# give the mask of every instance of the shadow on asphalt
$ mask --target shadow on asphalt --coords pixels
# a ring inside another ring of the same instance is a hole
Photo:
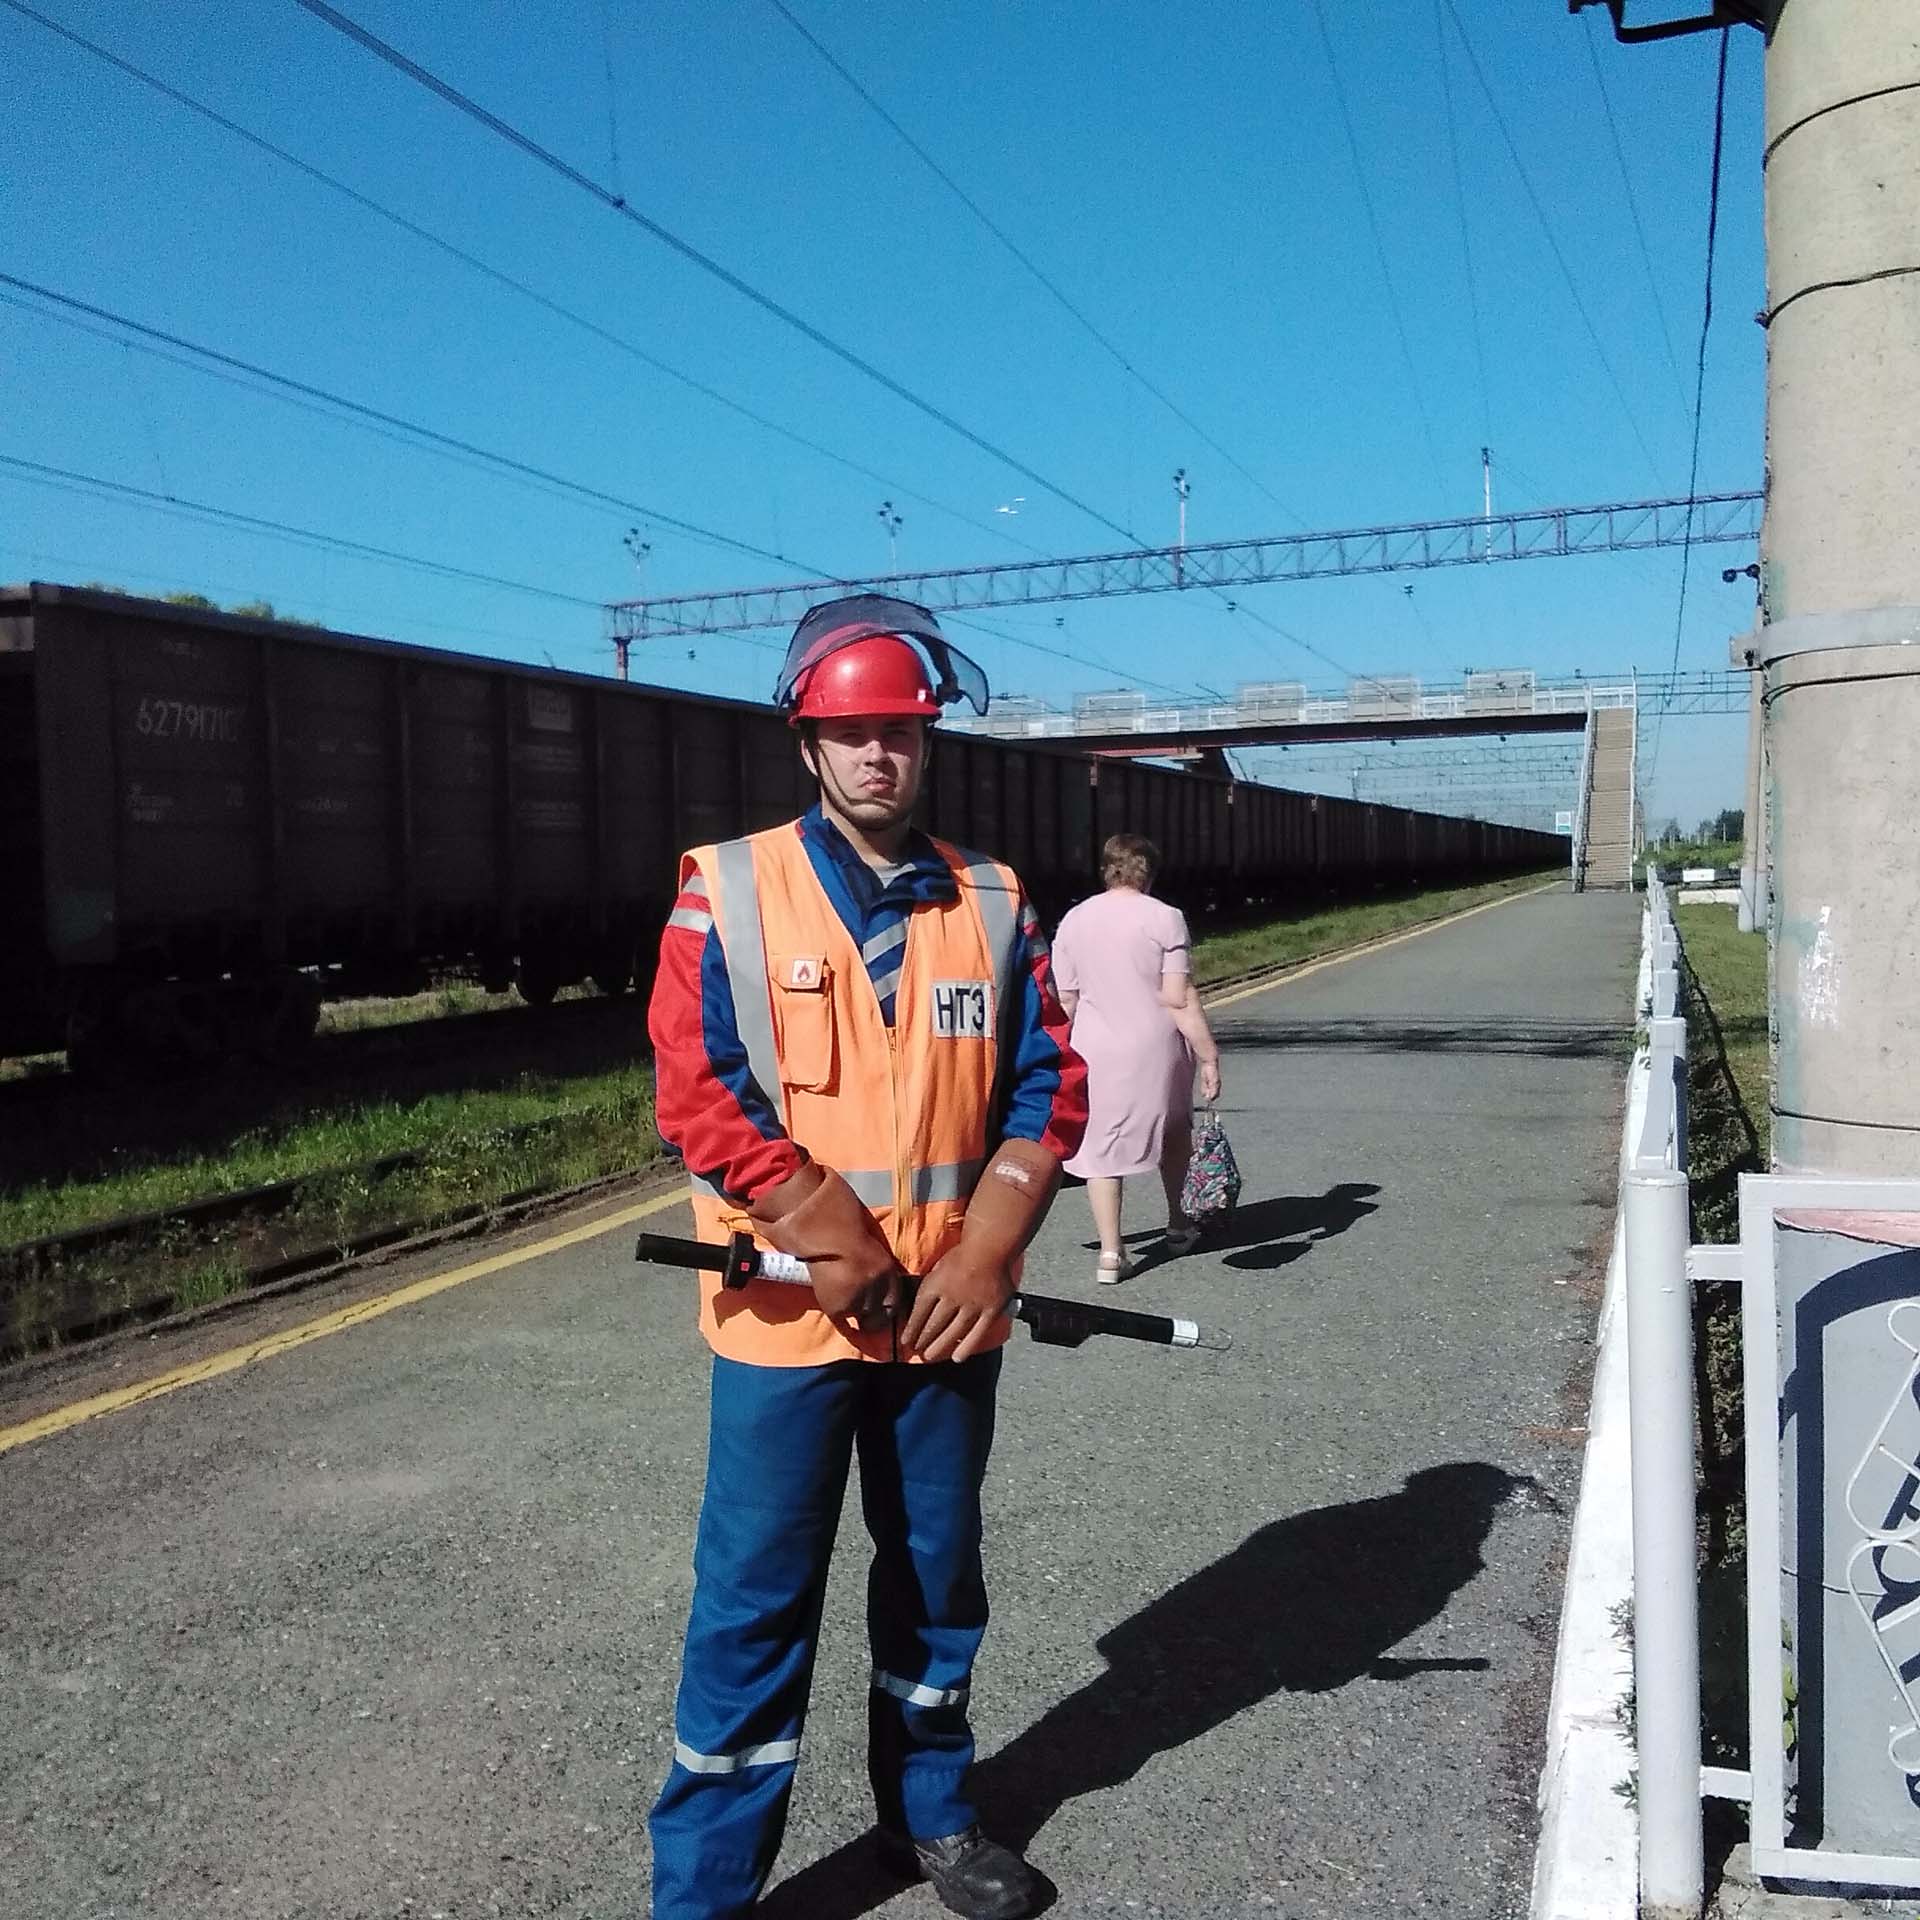
[[[1459,1021],[1398,1021],[1355,1018],[1292,1022],[1217,1022],[1215,1030],[1219,1043],[1235,1052],[1342,1049],[1367,1052],[1469,1054],[1573,1059],[1602,1057],[1617,1052],[1624,1058],[1631,1050],[1632,1033],[1621,1024],[1534,1019],[1482,1019]]]
[[[1482,1571],[1481,1548],[1503,1503],[1533,1482],[1487,1462],[1465,1461],[1419,1470],[1396,1493],[1287,1516],[1262,1526],[1230,1554],[1182,1581],[1097,1641],[1108,1670],[1061,1702],[974,1771],[971,1785],[986,1831],[1024,1849],[1067,1803],[1131,1781],[1151,1760],[1199,1738],[1279,1693],[1320,1694],[1357,1682],[1394,1683],[1420,1674],[1485,1672],[1487,1660],[1391,1657],[1388,1651],[1442,1612],[1452,1595]],[[773,1890],[757,1910],[764,1920],[858,1920],[898,1893],[903,1883],[880,1867],[867,1834],[803,1869]]]
[[[1341,1235],[1378,1208],[1372,1197],[1382,1191],[1376,1182],[1339,1183],[1320,1196],[1275,1196],[1238,1207],[1223,1220],[1209,1224],[1198,1250],[1202,1255],[1224,1255],[1223,1264],[1240,1270],[1275,1270],[1303,1257],[1315,1243]],[[1164,1249],[1164,1229],[1159,1227],[1125,1233],[1127,1242],[1158,1241],[1138,1257],[1128,1278],[1135,1279],[1179,1257]],[[1098,1241],[1083,1242],[1091,1251]]]

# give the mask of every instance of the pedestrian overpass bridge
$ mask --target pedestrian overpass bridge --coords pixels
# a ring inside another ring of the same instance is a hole
[[[1570,806],[1575,886],[1629,885],[1637,825],[1634,797],[1638,713],[1733,711],[1746,704],[1747,676],[1733,673],[1544,677],[1524,669],[1490,669],[1436,687],[1406,675],[1356,676],[1342,692],[1315,692],[1296,682],[1248,683],[1229,700],[1168,703],[1127,689],[1081,695],[1067,711],[1021,696],[1002,696],[988,716],[952,724],[994,737],[1054,740],[1097,755],[1181,760],[1225,773],[1227,748],[1551,734],[1583,735]]]

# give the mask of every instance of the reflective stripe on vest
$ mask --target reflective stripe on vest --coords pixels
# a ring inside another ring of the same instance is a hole
[[[986,1163],[980,1156],[956,1162],[914,1167],[911,1171],[909,1199],[915,1204],[958,1201],[969,1197]],[[837,1169],[861,1202],[873,1210],[892,1206],[894,1195],[894,1176],[890,1169]],[[688,1175],[694,1192],[723,1201],[728,1199],[722,1188],[698,1174]]]
[[[952,863],[960,866],[972,881],[992,961],[995,990],[995,1016],[1001,1036],[1010,1032],[1017,1015],[1009,1004],[1016,977],[1015,934],[1019,916],[1018,894],[1009,888],[1003,869],[983,855],[935,842]],[[1004,1052],[998,1056],[995,1083],[992,1094],[992,1112],[1000,1113],[1006,1078],[1011,1061]]]
[[[983,855],[936,842],[943,854],[966,872],[972,881],[993,964],[998,1016],[1004,1024],[1008,1017],[1008,999],[1014,984],[1014,937],[1019,908],[1017,894],[1009,888],[1006,871]]]
[[[736,1027],[746,1051],[750,1072],[769,1102],[777,1106],[781,1098],[781,1076],[772,1025],[764,943],[752,849],[749,841],[739,840],[720,844],[715,850],[721,893],[715,912],[733,993]]]

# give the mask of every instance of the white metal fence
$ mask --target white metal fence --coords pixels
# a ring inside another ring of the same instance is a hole
[[[1648,871],[1643,1047],[1622,1155],[1622,1257],[1631,1493],[1634,1727],[1637,1773],[1639,1920],[1698,1920],[1703,1893],[1702,1796],[1749,1803],[1752,1870],[1758,1875],[1860,1888],[1920,1888],[1920,1851],[1910,1809],[1920,1802],[1920,1630],[1906,1570],[1920,1559],[1920,1314],[1920,1180],[1742,1173],[1738,1243],[1690,1246],[1686,1033],[1682,1009],[1682,954],[1665,884]],[[1748,1557],[1748,1767],[1701,1766],[1693,1289],[1707,1283],[1737,1285],[1741,1301]],[[1625,1913],[1617,1901],[1585,1906],[1556,1882],[1541,1917]],[[1600,1371],[1616,1363],[1618,1319],[1603,1346]],[[1868,1499],[1858,1489],[1876,1472],[1894,1490]],[[1609,1482],[1582,1495],[1618,1498],[1619,1467]]]
[[[1623,1195],[1631,1446],[1634,1589],[1634,1670],[1642,1915],[1699,1915],[1703,1888],[1692,1291],[1689,1275],[1690,1210],[1686,1163],[1687,1024],[1680,1010],[1680,949],[1667,892],[1658,875],[1649,869],[1648,1094],[1638,1136],[1629,1141]]]

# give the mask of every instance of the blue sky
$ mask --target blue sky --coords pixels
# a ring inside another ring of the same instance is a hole
[[[1187,469],[1191,539],[1475,513],[1490,443],[1498,505],[1581,503],[1684,493],[1703,267],[1715,36],[1628,50],[1554,1],[1448,0],[1391,9],[1321,0],[1354,137],[1351,146],[1311,0],[1181,10],[1134,0],[881,7],[789,0],[791,8],[1121,351],[1255,478],[1252,482],[1138,385],[968,213],[767,2],[354,0],[354,18],[1062,488],[1152,543],[1173,538],[1172,470]],[[687,376],[882,477],[877,480],[766,430],[211,125],[10,10],[0,10],[7,270],[65,294],[832,574],[886,569],[882,498],[898,507],[903,568],[1113,548],[1114,533],[895,399],[286,0],[183,0],[165,8],[33,0],[43,12]],[[597,671],[611,664],[597,604],[641,588],[622,537],[639,515],[533,487],[60,322],[14,294],[0,309],[10,395],[1,453],[552,589],[552,599],[446,578],[35,483],[0,466],[0,575],[193,589],[378,634]],[[1667,552],[1265,587],[1245,603],[1352,669],[1451,679],[1465,666],[1661,670],[1673,651],[1680,556]],[[1064,700],[1103,677],[1046,651],[1062,646],[1177,685],[1339,675],[1206,597],[1161,595],[1004,615],[978,648],[997,686]],[[1759,484],[1763,421],[1759,35],[1733,39],[1720,240],[1700,465],[1702,490]],[[1670,720],[1648,798],[1653,818],[1739,803],[1742,718]],[[766,636],[656,645],[635,676],[758,697],[775,664]],[[646,592],[771,583],[795,569],[647,525]],[[1748,549],[1697,550],[1680,663],[1720,667],[1752,593],[1719,579]],[[1552,230],[1549,242],[1451,21],[1455,6]],[[1646,242],[1643,256],[1594,74],[1598,57]]]

